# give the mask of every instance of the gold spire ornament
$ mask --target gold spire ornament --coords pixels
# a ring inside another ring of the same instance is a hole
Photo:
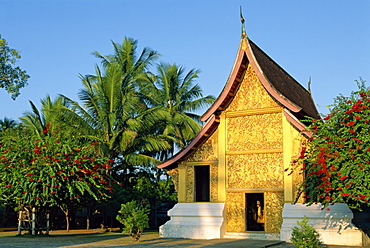
[[[242,25],[242,38],[247,38],[247,36],[245,28],[245,23],[244,25],[245,19],[243,17],[242,12],[242,8],[240,5],[240,18]]]

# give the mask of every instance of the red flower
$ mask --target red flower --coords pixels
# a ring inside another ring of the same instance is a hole
[[[99,144],[99,142],[92,142],[91,145],[95,145]]]
[[[45,133],[49,132],[46,130],[41,131],[44,133]]]
[[[23,191],[23,194],[26,194],[27,192],[28,191]]]
[[[352,121],[347,124],[348,125],[354,125],[355,123],[355,121]]]
[[[107,160],[109,161],[107,162],[114,163],[114,160],[110,159],[111,160]]]
[[[342,196],[350,196],[350,194],[346,193],[342,193]]]
[[[54,141],[57,143],[60,143],[60,141],[58,140]]]
[[[345,175],[340,178],[338,179],[340,180],[344,180],[349,177],[346,175]]]
[[[332,209],[328,208],[325,210],[329,211]]]
[[[358,116],[355,116],[356,121],[357,120],[360,120],[362,118]]]

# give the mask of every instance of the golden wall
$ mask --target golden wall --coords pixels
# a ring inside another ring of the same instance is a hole
[[[261,109],[266,108],[275,107],[279,106],[276,101],[273,100],[264,88],[250,64],[249,64],[242,83],[235,97],[230,105],[226,111],[226,112],[230,112],[248,109]]]
[[[237,155],[233,155],[227,156],[227,189],[240,189],[263,188],[283,188],[283,172],[284,174],[282,154],[280,153],[271,153],[269,154],[259,154]]]
[[[227,227],[227,232],[242,232],[246,231],[245,211],[246,207],[246,193],[263,193],[265,203],[263,207],[265,214],[265,222],[264,227],[266,233],[279,233],[282,220],[281,213],[284,201],[284,168],[283,145],[283,119],[282,108],[270,96],[264,88],[250,65],[249,65],[243,81],[233,101],[226,111],[226,135],[227,139],[226,152],[226,205]]]
[[[282,116],[281,112],[279,113],[274,113],[253,115],[236,117],[231,118],[227,118],[227,151],[240,151],[264,149],[273,149],[282,148]]]

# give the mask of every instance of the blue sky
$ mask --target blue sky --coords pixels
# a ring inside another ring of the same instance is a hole
[[[242,6],[248,36],[273,59],[306,88],[310,76],[313,97],[321,113],[328,113],[327,107],[338,94],[348,95],[357,88],[355,81],[361,77],[370,83],[370,1],[318,0],[307,1],[285,0],[217,0],[190,0],[186,1],[166,0],[72,0],[45,1],[35,0],[1,0],[0,33],[8,42],[11,47],[20,51],[22,57],[18,64],[31,76],[28,86],[21,90],[21,94],[14,102],[4,90],[0,89],[0,118],[6,117],[17,119],[24,112],[30,110],[29,99],[39,106],[40,99],[49,94],[53,99],[60,93],[76,100],[78,91],[82,86],[78,74],[94,74],[94,65],[100,62],[90,53],[97,51],[103,54],[112,54],[111,40],[120,44],[125,36],[138,40],[139,52],[144,47],[149,47],[163,55],[159,61],[178,64],[186,67],[187,71],[193,68],[200,69],[201,73],[197,82],[201,85],[204,95],[219,95],[230,73],[239,44],[241,24],[239,18],[239,6]]]

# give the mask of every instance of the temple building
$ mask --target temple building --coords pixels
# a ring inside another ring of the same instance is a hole
[[[160,227],[160,236],[170,238],[212,239],[217,238],[250,238],[289,241],[292,227],[305,214],[314,219],[318,212],[317,208],[309,210],[302,204],[292,204],[295,200],[298,188],[303,179],[303,174],[297,171],[292,174],[285,170],[299,154],[302,143],[310,136],[303,121],[308,117],[320,118],[310,92],[303,87],[253,42],[247,37],[243,20],[242,35],[232,71],[221,93],[214,103],[200,119],[206,123],[193,141],[186,148],[157,166],[166,170],[171,175],[178,193],[178,204],[169,211],[170,221]],[[345,212],[343,219],[347,219],[350,210],[345,206],[345,210],[340,209],[341,213]],[[329,211],[324,212],[319,209],[322,215]],[[301,198],[298,203],[304,203]],[[310,211],[315,213],[309,216]]]

